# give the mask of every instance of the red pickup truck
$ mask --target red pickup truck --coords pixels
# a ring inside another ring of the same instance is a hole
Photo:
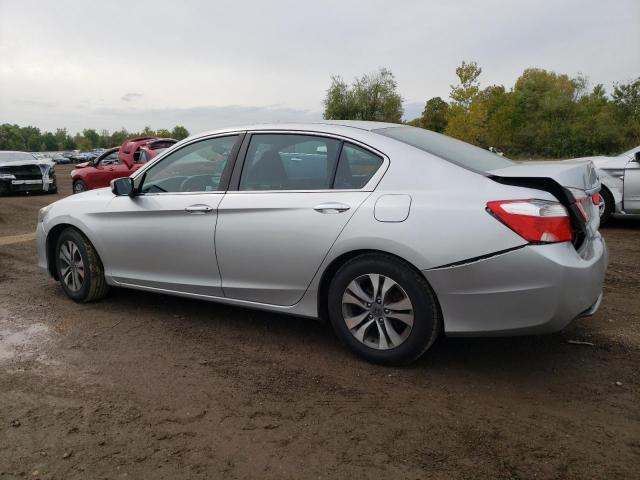
[[[129,176],[147,162],[177,142],[177,140],[167,138],[147,137],[139,137],[126,140],[121,146],[107,150],[93,161],[78,164],[71,173],[73,189],[73,193],[78,193],[88,190],[109,186],[110,181],[116,178]]]

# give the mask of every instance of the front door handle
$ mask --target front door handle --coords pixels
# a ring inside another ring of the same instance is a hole
[[[346,211],[350,209],[350,206],[342,203],[334,202],[328,202],[330,203],[325,203],[315,206],[314,210],[320,213],[329,214],[341,213]]]
[[[214,210],[213,208],[207,205],[201,204],[195,204],[197,205],[192,205],[185,208],[185,212],[192,214],[205,214],[210,212]]]

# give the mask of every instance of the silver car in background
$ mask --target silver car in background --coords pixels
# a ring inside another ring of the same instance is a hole
[[[640,215],[640,145],[617,156],[609,157],[604,156],[588,157],[572,160],[568,162],[585,161],[593,163],[602,184],[601,195],[603,200],[601,207],[601,223],[605,223],[612,215],[624,216],[629,215]]]
[[[427,130],[394,124],[338,121],[313,124],[264,125],[220,130],[194,136],[180,142],[127,178],[113,180],[111,189],[99,189],[68,197],[40,210],[37,231],[39,265],[59,281],[67,295],[80,303],[103,298],[110,286],[132,288],[316,318],[328,318],[339,338],[360,356],[377,363],[396,364],[412,362],[431,346],[441,331],[449,335],[511,335],[559,331],[575,318],[594,313],[600,302],[608,252],[599,231],[598,206],[594,203],[600,184],[591,163],[542,162],[519,165],[484,150]]]

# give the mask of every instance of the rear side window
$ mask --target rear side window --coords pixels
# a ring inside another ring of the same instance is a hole
[[[377,155],[374,154],[353,144],[345,143],[343,146],[335,178],[334,189],[360,189],[366,185],[383,163],[383,159]]]
[[[391,127],[373,130],[373,132],[389,137],[435,155],[457,165],[476,172],[484,173],[496,169],[511,166],[513,162],[504,157],[462,141],[429,130],[413,127],[404,126],[400,127]]]
[[[336,164],[339,147],[341,142],[335,139],[314,136],[291,134],[254,134],[251,138],[241,175],[239,190],[321,190],[330,188]]]

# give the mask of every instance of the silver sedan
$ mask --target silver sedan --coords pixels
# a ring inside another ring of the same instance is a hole
[[[597,201],[600,184],[591,163],[529,163],[521,165],[471,145],[426,130],[393,124],[339,121],[313,124],[265,125],[221,130],[193,136],[176,144],[128,178],[114,180],[110,189],[99,189],[68,197],[40,210],[37,231],[40,266],[59,282],[69,298],[82,303],[104,298],[110,286],[132,288],[309,317],[329,319],[338,337],[356,353],[371,361],[390,364],[410,363],[428,349],[443,330],[446,335],[508,335],[559,331],[577,317],[592,314],[599,305],[608,252],[600,233]]]
[[[601,205],[601,223],[605,223],[612,215],[621,216],[640,215],[640,146],[613,157],[587,157],[579,159],[569,160],[567,162],[589,161],[594,164],[602,184],[601,195],[603,201]]]

